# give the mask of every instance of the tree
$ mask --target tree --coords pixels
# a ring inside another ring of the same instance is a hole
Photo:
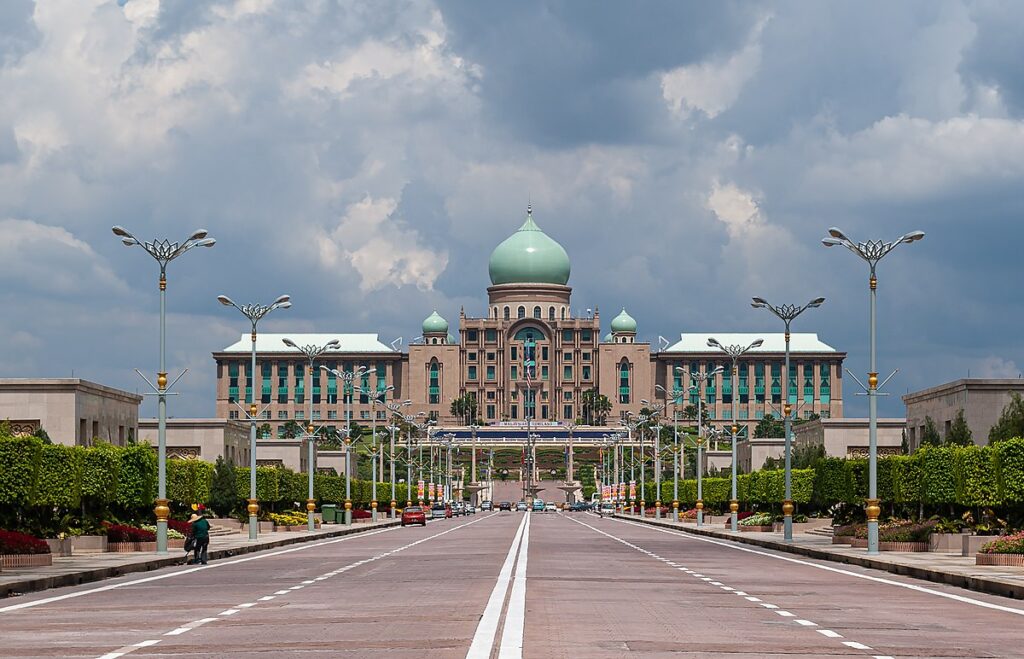
[[[968,446],[973,445],[972,433],[966,422],[963,408],[960,408],[956,416],[951,425],[950,430],[946,438],[946,445]]]
[[[269,438],[271,435],[271,427],[269,423],[264,423],[258,428],[259,433],[259,437],[264,438]]]
[[[230,516],[239,501],[236,492],[235,475],[235,466],[231,460],[226,460],[218,455],[215,465],[210,492],[210,504],[216,514],[222,517]]]
[[[996,424],[991,427],[989,434],[989,443],[993,444],[1008,439],[1019,437],[1024,437],[1024,401],[1019,393],[1011,392],[1011,400],[1003,410]]]
[[[52,444],[52,441],[48,434],[42,426],[41,426],[32,433],[33,436],[38,438],[42,440],[44,444]]]
[[[941,438],[934,421],[930,416],[926,416],[924,428],[921,439],[920,446],[937,446],[941,445]]]
[[[298,437],[304,433],[304,430],[298,422],[294,420],[289,420],[283,425],[282,432],[282,437],[289,439],[293,439]]]
[[[610,400],[604,395],[600,393],[596,389],[592,388],[582,392],[581,401],[583,406],[584,416],[587,420],[589,425],[604,425],[607,415],[611,410],[612,406]]]
[[[772,414],[767,414],[760,420],[755,428],[754,435],[755,438],[775,438],[784,437],[784,424],[782,420],[776,420]]]

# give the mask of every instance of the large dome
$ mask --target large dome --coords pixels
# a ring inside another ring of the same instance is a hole
[[[422,326],[422,330],[423,334],[447,333],[449,329],[449,323],[434,310],[433,313],[424,320]]]
[[[536,283],[566,285],[570,275],[570,263],[568,255],[562,246],[543,232],[532,219],[532,208],[528,207],[527,218],[518,231],[499,244],[491,254],[489,262],[489,275],[493,285],[519,283]]]

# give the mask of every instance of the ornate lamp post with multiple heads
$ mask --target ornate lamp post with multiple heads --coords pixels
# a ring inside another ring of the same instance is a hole
[[[884,385],[888,378],[879,385],[876,361],[876,302],[877,280],[876,271],[879,261],[900,244],[909,244],[922,239],[926,235],[921,231],[914,231],[906,234],[891,242],[878,240],[855,243],[839,229],[834,227],[827,230],[830,236],[822,240],[824,247],[843,246],[868,263],[870,271],[869,281],[870,299],[870,361],[866,391],[869,403],[869,491],[865,509],[868,526],[868,554],[878,554],[878,518],[881,511],[877,494],[877,400],[879,388]]]
[[[332,340],[322,346],[310,345],[300,346],[288,338],[281,339],[285,345],[302,353],[308,361],[308,370],[310,378],[307,437],[307,454],[308,496],[306,504],[308,529],[311,532],[315,530],[315,522],[314,515],[316,504],[314,496],[314,478],[316,458],[315,441],[318,429],[314,428],[313,419],[313,399],[312,395],[313,385],[314,362],[321,355],[330,350],[340,349],[340,343],[338,339]]]
[[[395,417],[403,418],[401,411],[403,407],[412,405],[412,400],[405,400],[400,402],[385,403],[386,408],[391,412],[392,418],[387,429],[390,433],[389,458],[389,465],[391,489],[390,516],[393,520],[397,514],[395,466],[396,457],[396,434],[400,429],[395,422]],[[407,491],[411,485],[407,479]]]
[[[323,365],[319,368],[335,375],[336,379],[341,380],[343,395],[347,401],[345,419],[344,455],[345,459],[345,488],[344,521],[345,525],[352,525],[351,479],[352,475],[351,460],[352,443],[351,432],[352,400],[356,388],[354,383],[366,375],[374,374],[376,369],[368,369],[364,366],[360,366],[349,372],[329,368]]]
[[[372,486],[371,503],[372,521],[378,521],[378,510],[379,502],[377,498],[377,483],[378,465],[383,472],[383,462],[378,463],[378,457],[382,457],[383,446],[378,447],[376,440],[377,417],[376,406],[381,405],[387,408],[386,399],[387,393],[394,390],[394,385],[388,385],[382,389],[360,388],[360,391],[368,396],[371,404],[372,425],[371,444],[369,452],[371,459],[372,474],[371,478]]]
[[[697,457],[697,500],[695,506],[697,510],[697,528],[703,527],[703,504],[702,494],[703,458],[702,448],[704,444],[702,398],[704,386],[707,381],[713,379],[724,371],[723,367],[719,366],[710,371],[699,371],[689,373],[689,377],[694,383],[688,389],[697,393]],[[687,372],[681,367],[676,367],[676,372],[681,373]]]
[[[737,420],[738,384],[737,378],[738,374],[737,364],[740,357],[750,351],[762,345],[763,339],[757,339],[745,347],[737,345],[723,345],[713,338],[708,337],[707,346],[719,349],[731,358],[732,364],[731,378],[732,383],[731,440],[731,498],[730,502],[731,520],[731,532],[738,532],[738,515],[739,503],[737,497],[737,436],[739,429]]]
[[[673,463],[673,500],[672,504],[673,516],[673,521],[679,521],[678,512],[679,507],[678,492],[678,484],[680,469],[680,457],[683,453],[683,448],[680,442],[678,432],[678,425],[679,407],[681,403],[683,395],[683,390],[676,389],[671,393],[664,387],[660,385],[655,385],[656,390],[660,390],[665,396],[666,403],[670,398],[673,406],[673,445],[672,449]],[[677,370],[682,370],[681,367],[676,367]]]
[[[215,243],[215,239],[207,237],[208,231],[201,229],[196,231],[182,243],[166,240],[141,241],[121,226],[114,226],[111,231],[120,238],[125,246],[140,246],[159,263],[160,271],[159,281],[160,301],[159,344],[159,369],[155,386],[144,377],[158,399],[158,495],[154,512],[157,524],[157,553],[167,553],[169,504],[166,493],[166,396],[176,380],[169,386],[167,382],[166,361],[166,268],[171,261],[195,247],[212,247]]]
[[[759,297],[754,297],[751,304],[755,308],[766,308],[784,322],[785,328],[784,338],[785,344],[785,356],[783,389],[786,393],[786,398],[783,405],[784,423],[784,458],[785,492],[782,506],[784,518],[784,541],[792,542],[793,538],[792,515],[794,508],[792,497],[791,461],[792,453],[792,410],[789,398],[789,391],[791,322],[803,312],[809,308],[816,308],[825,302],[825,298],[815,298],[802,306],[792,305],[784,305],[776,306]]]
[[[279,308],[289,308],[291,304],[289,295],[281,295],[271,305],[249,304],[240,306],[223,294],[216,298],[222,305],[235,308],[251,322],[251,355],[249,379],[251,383],[248,410],[237,403],[250,423],[250,494],[247,504],[247,510],[249,514],[249,540],[256,540],[258,533],[258,521],[259,507],[256,491],[257,464],[256,457],[257,424],[262,413],[255,402],[257,385],[256,368],[256,357],[257,325],[260,320],[272,311]]]
[[[646,400],[640,402],[651,410],[650,415],[640,415],[643,422],[656,421],[653,426],[647,426],[654,431],[654,440],[653,445],[656,498],[655,507],[655,517],[661,519],[661,480],[662,476],[661,463],[660,436],[662,427],[661,423],[662,413],[666,406],[664,403],[659,403]],[[643,462],[641,462],[642,473],[643,475]],[[645,515],[643,508],[640,515]],[[640,459],[644,460],[643,452]]]

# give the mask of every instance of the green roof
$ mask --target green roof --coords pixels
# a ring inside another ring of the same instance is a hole
[[[449,323],[434,310],[433,313],[424,320],[422,326],[422,330],[423,334],[438,333],[443,333],[447,334],[449,327]]]
[[[541,230],[532,218],[532,208],[528,207],[526,220],[520,229],[497,246],[491,254],[489,262],[489,275],[493,285],[517,283],[538,283],[566,285],[570,275],[570,261],[565,249]]]
[[[623,308],[619,315],[614,318],[611,322],[611,331],[617,333],[623,332],[628,333],[636,333],[637,329],[637,323]]]

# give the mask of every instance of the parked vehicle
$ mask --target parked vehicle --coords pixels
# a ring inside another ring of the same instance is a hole
[[[451,507],[441,503],[436,503],[431,506],[431,519],[439,519],[450,518],[454,515]]]
[[[571,512],[585,512],[591,510],[591,504],[582,501],[580,502],[575,502],[568,507]]]
[[[487,500],[482,502],[480,506],[480,510],[486,512],[494,510],[494,506],[492,501]]]
[[[465,502],[465,514],[469,515],[477,513],[476,512],[476,507],[471,503],[467,502],[466,504]]]
[[[456,501],[451,504],[452,515],[456,517],[461,516],[465,514],[465,508],[463,503]]]
[[[557,512],[557,505],[553,502],[548,502],[544,504],[544,512]]]
[[[515,510],[518,512],[525,512],[529,509],[525,501],[520,501],[516,503]]]
[[[599,512],[601,514],[613,514],[615,511],[615,507],[613,503],[609,502],[605,502],[600,505]]]
[[[532,506],[532,512],[543,512],[545,509],[545,504],[543,500],[539,499],[534,499]]]
[[[401,518],[401,526],[405,526],[409,524],[419,524],[425,526],[427,521],[425,512],[423,508],[418,506],[409,506],[403,510]]]
[[[511,502],[505,501],[499,502],[499,511],[512,511],[512,506]]]

